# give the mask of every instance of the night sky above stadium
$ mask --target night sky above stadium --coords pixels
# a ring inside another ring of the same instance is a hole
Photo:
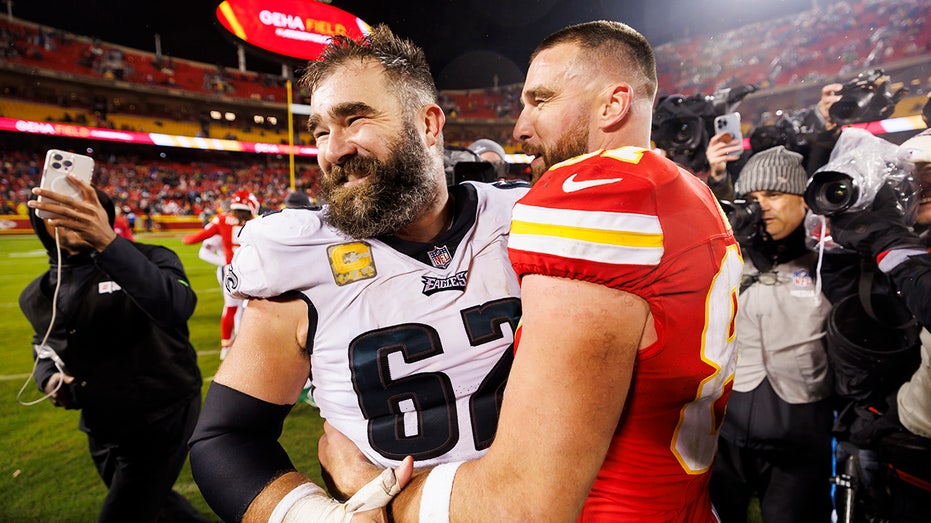
[[[490,87],[496,74],[501,84],[522,82],[529,53],[542,38],[559,28],[572,23],[604,18],[623,21],[642,32],[655,45],[704,32],[720,31],[756,21],[780,17],[810,8],[815,0],[585,0],[333,0],[330,4],[358,16],[371,25],[386,23],[396,32],[413,40],[425,49],[439,87],[443,89]],[[155,34],[160,36],[162,54],[234,68],[238,65],[236,48],[216,22],[213,14],[219,0],[21,0],[13,2],[13,15],[22,19],[150,52],[155,52]],[[246,69],[277,74],[281,72],[281,63],[257,55],[246,54]]]

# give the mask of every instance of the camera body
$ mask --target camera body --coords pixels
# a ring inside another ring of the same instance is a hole
[[[714,120],[718,116],[733,112],[743,98],[759,89],[754,85],[743,85],[738,87],[721,89],[710,95],[699,94],[688,96],[677,94],[670,95],[662,99],[654,110],[651,138],[657,147],[663,149],[671,159],[696,171],[707,169],[707,161],[703,154],[711,137],[715,131]]]
[[[485,161],[474,152],[464,147],[447,144],[444,148],[444,168],[446,176],[447,185],[455,185],[468,180],[490,183],[496,181],[500,178],[508,176],[508,163],[495,164]]]
[[[730,225],[736,240],[741,244],[747,244],[757,237],[764,228],[762,217],[762,210],[759,202],[740,199],[736,199],[732,201],[722,200],[719,202]]]
[[[836,93],[841,98],[830,106],[829,113],[831,119],[838,124],[844,125],[848,124],[882,120],[890,116],[894,110],[897,102],[908,92],[906,88],[900,88],[894,94],[891,90],[889,77],[880,68],[861,73],[855,78],[844,84],[841,90]]]
[[[750,132],[748,137],[753,154],[782,144],[787,149],[807,156],[811,136],[816,132],[813,123],[814,118],[811,109],[806,108],[791,112],[776,111],[772,118],[754,127]]]
[[[840,213],[861,211],[870,208],[880,188],[888,184],[894,191],[903,216],[913,215],[917,208],[916,203],[918,187],[910,169],[896,161],[897,146],[860,128],[846,128],[842,132],[829,161],[815,172],[809,180],[804,195],[805,201],[812,213],[829,217]]]
[[[652,137],[657,147],[663,149],[671,156],[686,154],[702,146],[707,145],[708,137],[707,122],[711,121],[716,115],[713,106],[704,95],[695,95],[687,97],[680,94],[675,94],[667,97],[658,105],[654,112],[654,118],[652,126]]]

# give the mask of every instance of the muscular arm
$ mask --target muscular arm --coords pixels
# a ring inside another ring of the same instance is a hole
[[[300,298],[287,299],[251,300],[243,315],[241,327],[231,351],[217,372],[191,445],[192,470],[207,500],[216,511],[228,520],[232,511],[237,519],[266,521],[279,500],[294,487],[309,480],[293,469],[281,471],[291,464],[285,458],[281,466],[283,451],[277,441],[281,427],[252,426],[244,413],[226,409],[209,401],[215,387],[221,385],[246,396],[249,406],[283,419],[283,414],[272,412],[278,407],[289,406],[296,402],[309,374],[309,361],[303,351],[307,334],[308,307]],[[248,499],[229,499],[223,486],[232,478],[253,478],[259,474],[258,487],[242,488],[236,497]],[[254,461],[248,459],[254,447],[275,457],[278,464],[259,470],[253,470]],[[244,515],[238,510],[221,507],[247,507]],[[269,419],[251,422],[266,425]],[[231,449],[240,451],[243,455],[232,454]],[[209,488],[218,483],[221,488]],[[238,445],[227,445],[231,441]]]
[[[651,340],[644,340],[644,329],[650,320],[648,304],[637,296],[589,283],[537,275],[525,276],[522,285],[523,318],[520,342],[508,382],[496,436],[487,454],[479,460],[465,463],[456,474],[450,504],[451,521],[568,521],[576,518],[605,457],[625,404],[638,348]],[[417,476],[393,503],[396,521],[417,521],[424,476]],[[655,336],[651,322],[648,337]]]

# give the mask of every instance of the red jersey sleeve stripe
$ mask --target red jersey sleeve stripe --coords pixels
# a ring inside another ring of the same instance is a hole
[[[636,265],[657,265],[664,253],[662,229],[656,216],[631,213],[542,208],[525,204],[516,204],[514,211],[509,243],[511,249],[605,263]]]

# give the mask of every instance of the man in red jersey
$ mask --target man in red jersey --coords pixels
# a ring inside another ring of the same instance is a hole
[[[473,461],[444,464],[416,477],[390,505],[395,521],[457,521],[717,522],[707,489],[718,433],[735,368],[734,321],[742,262],[735,240],[709,188],[698,179],[649,149],[656,76],[653,52],[644,37],[623,23],[600,21],[568,27],[546,38],[533,54],[522,94],[523,109],[513,133],[533,159],[535,185],[514,207],[508,252],[521,281],[523,316],[495,439],[485,456]],[[329,472],[347,469],[353,453],[340,434],[329,430],[321,442],[321,462]]]
[[[237,239],[239,231],[246,222],[257,215],[260,205],[256,196],[247,190],[241,190],[234,193],[230,201],[230,213],[218,213],[204,229],[183,238],[184,244],[192,244],[207,241],[215,237],[219,237],[222,243],[223,255],[223,263],[218,267],[217,276],[222,288],[224,277],[224,271],[231,261],[234,253],[239,244]],[[237,317],[243,305],[243,300],[231,297],[224,292],[224,308],[221,318],[221,347],[220,358],[224,359],[232,343],[234,337]]]

